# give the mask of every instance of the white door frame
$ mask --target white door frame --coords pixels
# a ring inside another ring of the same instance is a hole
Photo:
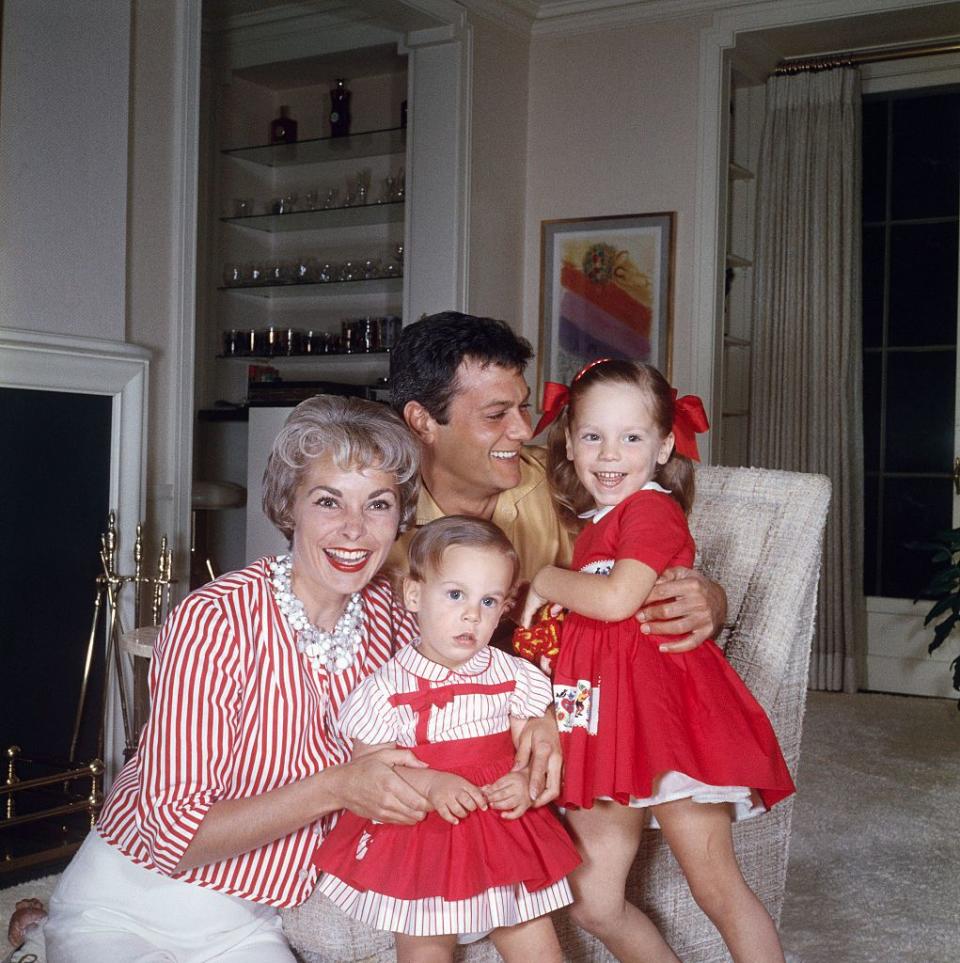
[[[873,596],[866,597],[866,644],[863,689],[907,694],[956,698],[956,690],[952,689],[949,663],[960,654],[960,635],[956,634],[933,653],[928,653],[928,647],[933,638],[932,627],[923,625],[923,618],[930,607],[930,602],[913,603],[910,599]],[[865,65],[861,70],[863,94],[869,94],[956,84],[960,71],[960,53]],[[960,453],[960,371],[958,374],[955,401],[954,454]],[[954,498],[952,525],[960,525],[960,499]],[[958,297],[958,345],[960,345],[960,297]]]

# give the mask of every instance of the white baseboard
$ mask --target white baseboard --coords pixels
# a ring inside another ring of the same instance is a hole
[[[865,664],[866,675],[863,687],[869,690],[957,699],[960,695],[952,686],[950,664],[960,653],[960,638],[951,638],[933,653],[928,653],[928,647],[934,636],[932,626],[923,626],[923,618],[933,603],[925,602],[914,604],[907,600],[867,597],[867,650]]]

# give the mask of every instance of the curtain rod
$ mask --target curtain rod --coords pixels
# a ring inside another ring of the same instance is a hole
[[[960,39],[946,41],[942,40],[914,44],[880,47],[792,59],[786,59],[780,62],[774,72],[775,76],[817,71],[890,60],[894,60],[956,52],[960,51]]]

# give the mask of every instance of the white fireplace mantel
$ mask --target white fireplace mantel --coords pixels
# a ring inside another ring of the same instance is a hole
[[[120,571],[132,571],[136,525],[141,521],[145,503],[147,391],[150,353],[145,349],[128,343],[7,328],[0,328],[0,387],[53,392],[107,396],[112,399],[111,416],[109,506],[116,511],[119,531],[118,567]],[[114,698],[108,698],[105,750],[108,784],[121,765],[124,741],[122,725]]]

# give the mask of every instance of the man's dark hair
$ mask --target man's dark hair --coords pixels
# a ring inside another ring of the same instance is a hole
[[[516,334],[505,321],[448,311],[427,316],[404,328],[391,351],[390,373],[392,406],[402,417],[404,408],[409,401],[418,401],[439,424],[447,424],[449,405],[457,390],[456,377],[460,363],[467,358],[484,366],[491,364],[522,373],[533,355],[532,347],[526,339]]]

